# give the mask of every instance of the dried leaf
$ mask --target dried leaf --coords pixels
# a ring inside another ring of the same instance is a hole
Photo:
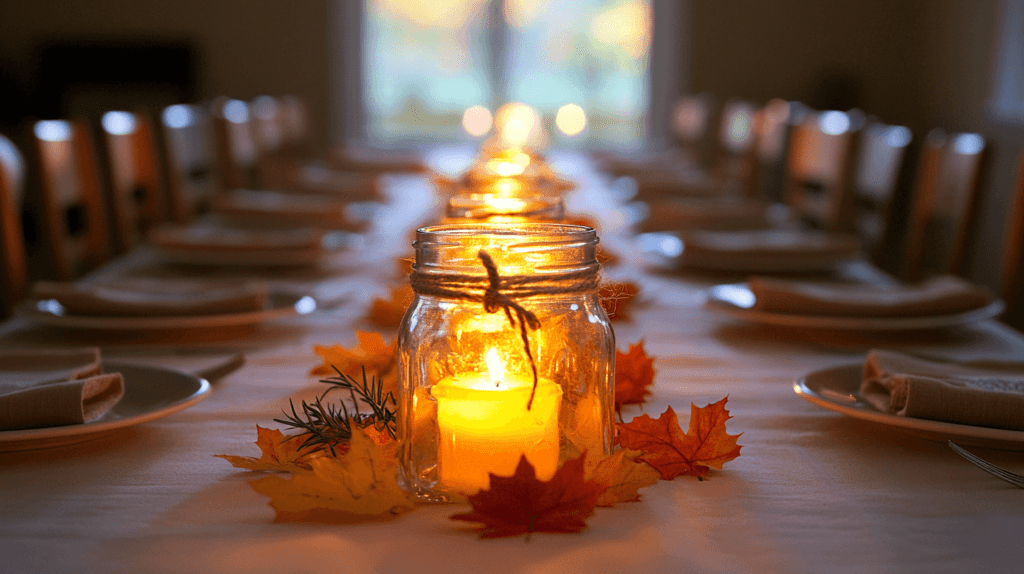
[[[660,473],[650,466],[637,461],[642,452],[623,449],[618,449],[612,455],[599,458],[595,457],[596,464],[591,468],[587,468],[587,478],[603,485],[604,491],[598,499],[596,506],[612,506],[620,502],[639,501],[640,497],[638,490],[656,483],[659,479]]]
[[[390,441],[382,446],[366,434],[356,431],[350,440],[348,453],[340,457],[321,456],[310,461],[310,469],[297,469],[290,479],[279,476],[270,476],[250,481],[251,487],[257,492],[270,498],[269,504],[276,510],[276,522],[312,521],[319,522],[346,522],[358,519],[392,516],[412,508],[412,499],[400,488],[397,478],[398,463],[396,457],[397,441]]]
[[[640,291],[639,286],[631,282],[605,282],[600,285],[598,294],[600,302],[610,320],[628,319],[630,309],[635,302]]]
[[[292,471],[310,468],[310,461],[319,455],[311,448],[301,449],[303,441],[300,436],[285,436],[280,430],[263,428],[257,425],[257,431],[258,437],[255,443],[260,449],[262,454],[260,458],[226,455],[214,455],[229,461],[234,467],[252,470],[265,470]]]
[[[635,418],[629,423],[616,423],[619,444],[625,448],[644,451],[638,459],[649,464],[660,472],[662,479],[669,480],[681,475],[688,475],[701,478],[707,475],[710,468],[720,470],[723,464],[734,459],[740,455],[741,446],[736,444],[740,435],[730,435],[726,433],[725,423],[730,417],[725,407],[728,397],[700,409],[692,404],[688,431],[683,433],[674,410],[670,407],[657,419],[653,419],[646,414]]]
[[[415,259],[408,257],[398,257],[396,260],[396,265],[401,277],[406,278],[412,274]]]
[[[379,380],[391,373],[397,362],[397,338],[387,345],[380,333],[356,331],[356,335],[358,343],[353,349],[347,349],[339,345],[326,346],[314,345],[314,351],[323,358],[325,363],[311,370],[310,374],[317,376],[336,376],[335,367],[343,373],[356,376],[365,368],[368,376],[376,376]]]
[[[627,353],[622,353],[616,350],[615,389],[614,402],[616,411],[621,411],[622,405],[637,404],[643,404],[650,393],[650,387],[653,383],[656,371],[653,366],[653,359],[646,354],[643,339],[635,345],[630,345]]]
[[[534,468],[523,455],[514,475],[509,478],[490,474],[490,488],[468,497],[473,512],[456,514],[449,518],[456,520],[481,523],[485,526],[480,535],[481,538],[489,538],[515,536],[537,532],[552,532],[565,533],[578,532],[586,526],[586,520],[593,512],[596,502],[604,490],[604,486],[593,480],[584,480],[584,456],[566,461],[548,482],[539,481],[536,477]]]
[[[368,313],[368,320],[382,328],[391,329],[399,327],[406,311],[412,302],[413,294],[411,286],[407,285],[392,290],[389,300],[375,298]]]

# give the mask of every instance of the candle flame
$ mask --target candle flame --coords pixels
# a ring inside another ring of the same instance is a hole
[[[505,374],[504,366],[496,349],[492,348],[486,353],[485,360],[491,380],[498,386],[503,382]]]

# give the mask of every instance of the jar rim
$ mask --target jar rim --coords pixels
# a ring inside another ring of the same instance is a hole
[[[596,230],[592,227],[572,224],[545,222],[508,224],[504,223],[468,222],[464,223],[449,223],[422,227],[417,230],[417,243],[431,243],[449,238],[456,239],[473,236],[480,236],[500,238],[521,238],[525,240],[538,240],[551,239],[572,242],[586,242],[597,239]]]

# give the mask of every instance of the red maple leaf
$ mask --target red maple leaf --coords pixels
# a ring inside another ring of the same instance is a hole
[[[523,455],[514,474],[511,478],[490,474],[490,488],[468,497],[473,512],[456,514],[449,518],[456,520],[481,523],[485,526],[480,535],[481,538],[509,537],[538,532],[573,533],[583,529],[606,485],[584,478],[584,454],[576,459],[566,461],[549,481],[540,481],[536,477],[534,468]]]
[[[650,392],[650,387],[653,383],[655,374],[653,363],[653,358],[648,357],[644,349],[644,341],[642,340],[634,345],[630,345],[627,353],[622,353],[616,349],[616,361],[614,402],[616,411],[620,411],[623,405],[644,403]]]
[[[617,423],[619,444],[626,448],[645,452],[638,459],[652,466],[660,472],[662,479],[669,480],[681,475],[689,475],[702,479],[713,468],[720,471],[723,464],[740,456],[740,447],[736,441],[740,435],[730,435],[726,433],[725,423],[730,417],[725,407],[728,397],[700,409],[691,403],[691,414],[688,431],[683,433],[674,410],[670,407],[656,420],[645,414],[635,418],[629,423]]]

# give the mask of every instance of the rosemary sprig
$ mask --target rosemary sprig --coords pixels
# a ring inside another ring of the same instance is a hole
[[[384,394],[382,382],[373,377],[367,378],[365,366],[362,370],[362,382],[357,381],[352,377],[342,373],[332,365],[338,376],[318,381],[330,386],[311,403],[301,402],[301,415],[290,399],[291,414],[284,412],[284,419],[273,419],[277,422],[301,431],[295,438],[303,438],[302,448],[317,450],[328,448],[335,454],[334,446],[350,441],[353,423],[360,429],[372,425],[378,429],[387,431],[392,438],[396,438],[397,416],[397,404],[392,392]],[[323,399],[333,390],[348,390],[355,412],[350,412],[344,402],[339,403],[340,409],[330,404],[324,404]],[[369,407],[370,413],[365,413],[360,410],[360,402]]]

